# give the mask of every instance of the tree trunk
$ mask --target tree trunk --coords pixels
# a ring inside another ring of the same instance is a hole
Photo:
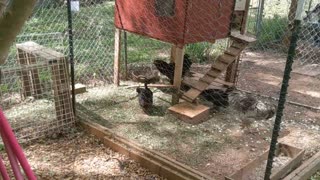
[[[14,41],[15,41],[16,37],[21,30],[25,22],[29,17],[32,13],[33,7],[35,6],[36,0],[13,0],[9,6],[5,9],[4,9],[4,13],[0,16],[0,42],[1,40],[0,47],[0,65],[5,63],[10,47]],[[6,6],[2,4],[6,0],[0,0],[0,10]]]

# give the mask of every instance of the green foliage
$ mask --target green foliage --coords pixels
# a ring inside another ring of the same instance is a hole
[[[207,62],[209,58],[210,59],[214,59],[219,56],[224,49],[225,47],[223,44],[218,42],[214,44],[207,42],[201,42],[203,43],[198,43],[190,44],[186,46],[186,53],[190,54],[192,58],[200,63]]]
[[[190,44],[186,46],[186,53],[190,54],[192,58],[197,60],[198,62],[202,62],[206,61],[209,54],[209,52],[212,46],[213,45],[207,42],[202,42],[204,43],[198,43]]]
[[[0,144],[0,151],[3,151],[5,148],[3,144]]]
[[[310,180],[320,180],[320,171],[317,172],[317,173],[310,178]]]
[[[288,21],[286,17],[282,17],[278,15],[275,14],[273,17],[274,18],[270,18],[264,19],[262,25],[263,27],[259,33],[258,31],[258,40],[261,44],[269,42],[276,42],[280,40],[282,40],[281,39],[287,31],[288,23]]]
[[[1,84],[0,87],[0,92],[4,94],[4,93],[8,93],[9,91],[9,86],[6,84]]]

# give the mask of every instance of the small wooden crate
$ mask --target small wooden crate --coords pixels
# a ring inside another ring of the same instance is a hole
[[[280,179],[284,177],[296,168],[301,164],[304,153],[304,150],[288,145],[283,143],[279,143],[277,147],[276,155],[280,155],[278,154],[283,153],[287,156],[291,157],[292,159],[284,165],[273,172],[271,176],[271,180],[276,180]],[[267,160],[268,156],[269,150],[268,150],[263,153],[263,154],[259,156],[255,159],[250,162],[242,168],[234,173],[227,177],[224,178],[227,180],[249,180],[248,176],[254,171],[255,167],[260,166],[263,161]]]
[[[188,102],[183,102],[173,106],[168,109],[171,113],[181,120],[188,123],[193,124],[198,124],[207,120],[209,116],[209,112],[210,108],[206,106],[202,105],[199,104],[199,105],[192,104]]]

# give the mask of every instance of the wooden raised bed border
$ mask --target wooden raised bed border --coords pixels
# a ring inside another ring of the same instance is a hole
[[[305,162],[299,167],[283,179],[285,180],[306,180],[308,179],[319,170],[320,170],[320,152],[319,152],[313,156]]]
[[[172,159],[162,154],[155,151],[144,148],[133,142],[125,138],[119,136],[113,133],[107,128],[95,123],[84,120],[83,117],[78,117],[80,125],[85,128],[88,132],[92,134],[100,140],[105,145],[109,147],[113,150],[125,155],[139,163],[144,167],[148,169],[153,173],[157,174],[168,179],[177,180],[184,180],[188,179],[193,180],[199,180],[214,179],[206,175]]]
[[[283,143],[279,143],[277,147],[277,151],[276,154],[283,152],[288,156],[292,158],[289,162],[288,162],[282,167],[273,172],[270,179],[272,180],[276,180],[280,179],[284,177],[301,164],[304,153],[304,150],[288,145]],[[255,167],[259,166],[262,162],[268,158],[269,149],[261,155],[256,158],[250,162],[242,168],[234,173],[228,177],[225,177],[226,180],[243,180],[247,179],[247,176],[253,171]]]

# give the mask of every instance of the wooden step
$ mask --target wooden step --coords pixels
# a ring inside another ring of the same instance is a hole
[[[232,47],[230,47],[224,52],[227,54],[229,54],[233,56],[239,56],[242,50],[242,49],[237,48],[230,46]]]
[[[236,31],[233,32],[232,31],[230,37],[234,40],[240,41],[246,43],[251,43],[256,41],[256,40],[255,38],[240,34],[240,32]]]
[[[237,41],[233,41],[231,45],[231,47],[232,47],[243,50],[247,45],[248,44]]]
[[[236,60],[236,57],[228,54],[222,54],[224,55],[220,55],[217,60],[225,63],[229,64]]]
[[[196,100],[196,98],[200,95],[202,91],[200,91],[196,89],[190,89],[190,90],[183,94],[182,98],[189,102],[194,102],[192,101]]]
[[[205,76],[200,79],[200,81],[206,82],[207,84],[211,84],[213,82],[215,82],[213,81],[217,78],[216,77],[212,77],[207,74]]]
[[[186,78],[181,82],[185,85],[189,86],[191,88],[201,91],[205,90],[210,84],[207,84],[209,83],[199,81],[199,79],[195,79],[191,78],[188,79]]]
[[[212,77],[216,77],[220,76],[221,72],[216,70],[216,69],[213,68],[208,72],[206,74],[211,76]]]
[[[182,103],[177,104],[169,108],[168,110],[179,119],[185,122],[192,124],[198,124],[205,121],[209,119],[210,109],[209,107],[199,104],[197,105],[186,102],[182,102]]]
[[[224,71],[226,69],[229,64],[225,63],[221,61],[217,60],[217,62],[216,60],[212,66],[214,69],[219,69],[217,70]]]

